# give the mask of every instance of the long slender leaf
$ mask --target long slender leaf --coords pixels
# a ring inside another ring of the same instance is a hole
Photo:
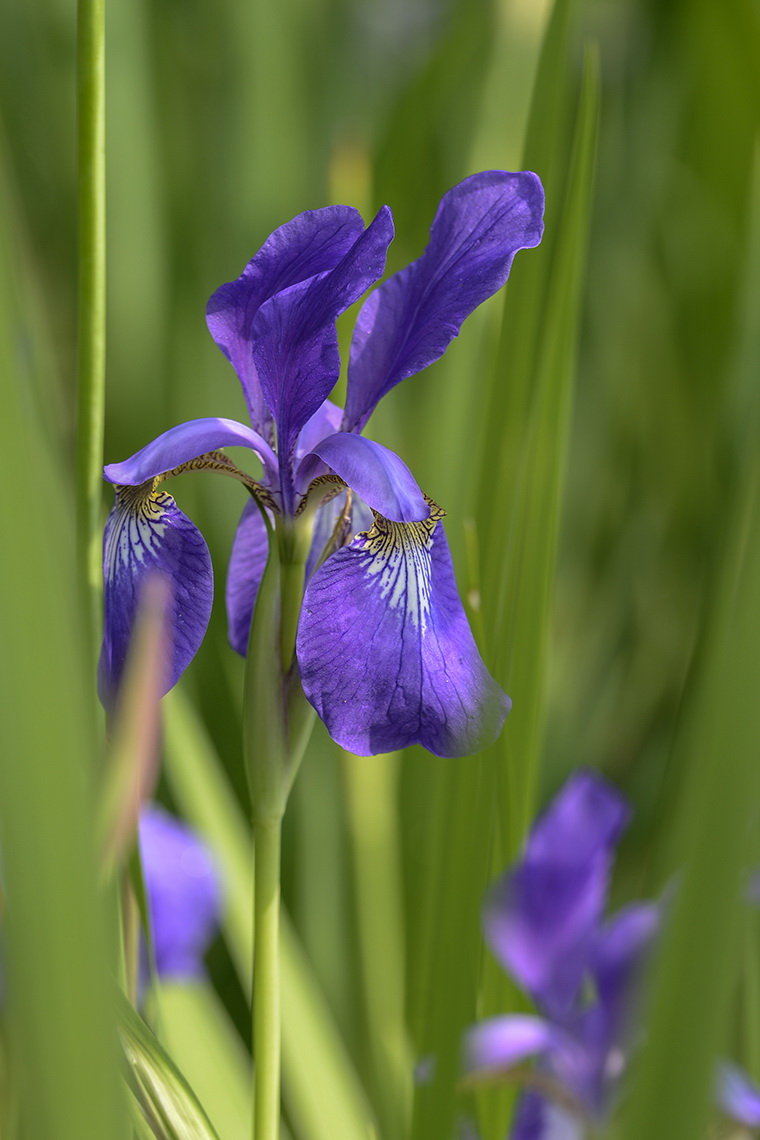
[[[497,528],[498,512],[484,524],[489,545],[484,594],[499,633],[494,652],[497,673],[513,700],[513,709],[502,738],[491,752],[501,779],[498,826],[499,842],[494,846],[495,875],[516,855],[525,837],[535,806],[545,727],[550,634],[556,558],[569,431],[580,304],[593,183],[599,108],[599,77],[596,53],[587,51],[579,96],[574,138],[561,203],[555,203],[547,223],[556,229],[548,234],[550,259],[533,267],[517,297],[526,320],[525,339],[538,335],[539,312],[541,331],[531,358],[524,343],[520,345],[515,382],[524,393],[507,402],[522,428],[518,436],[515,423],[508,427],[495,499],[504,506],[503,533]],[[521,1001],[498,965],[488,957],[484,977],[484,1010],[496,1013]],[[560,0],[548,29],[539,80],[553,60],[561,71],[560,51],[566,49],[567,9]],[[479,1098],[490,1107],[481,1123],[489,1140],[503,1132],[512,1098],[508,1089],[501,1097]],[[540,129],[543,94],[532,114],[531,131]],[[516,334],[515,317],[508,317],[505,333],[510,344]],[[558,191],[557,155],[550,155]],[[555,133],[555,147],[562,145]]]
[[[221,1140],[248,1140],[251,1129],[251,1097],[252,1079],[250,1058],[214,989],[205,981],[162,983],[155,992],[157,1011],[158,1035],[200,1099]]]
[[[405,1019],[404,944],[396,798],[400,757],[396,754],[367,758],[345,753],[342,760],[347,815],[353,856],[355,903],[361,963],[362,992],[374,1097],[384,1137],[405,1136],[408,1130],[414,1065]]]
[[[125,1000],[120,1004],[120,1035],[127,1063],[128,1082],[141,1112],[156,1140],[220,1140],[189,1084],[147,1025],[129,1003]]]
[[[0,833],[3,887],[6,894],[7,994],[10,1016],[9,1047],[18,1079],[24,1135],[32,1140],[99,1140],[124,1137],[124,1112],[118,1086],[116,1026],[111,990],[104,900],[97,897],[93,794],[97,753],[94,698],[88,692],[88,650],[82,637],[83,609],[74,567],[74,507],[63,456],[49,447],[36,414],[28,368],[37,355],[25,353],[24,344],[47,335],[47,329],[31,327],[20,309],[13,275],[12,226],[0,229],[0,376],[3,390],[0,435],[6,489],[0,497],[0,528],[4,552],[0,565],[0,625],[3,645],[0,655]],[[10,204],[4,189],[8,173],[0,168],[0,206],[9,218]]]
[[[747,869],[757,857],[756,808],[760,791],[757,743],[760,738],[760,709],[756,693],[760,654],[760,471],[756,443],[760,422],[760,402],[747,383],[750,369],[755,376],[760,353],[755,303],[760,285],[760,162],[756,159],[752,191],[752,228],[735,366],[733,430],[740,459],[737,482],[726,497],[723,563],[716,578],[699,673],[676,749],[690,762],[678,765],[682,776],[675,830],[669,851],[670,866],[679,876],[676,899],[653,986],[648,1039],[623,1132],[624,1140],[645,1135],[655,1140],[686,1140],[703,1133],[710,1106],[716,1056],[725,1048],[729,1010],[743,950],[756,949],[754,916],[748,916],[743,884]],[[758,1062],[758,1014],[749,1006],[744,1017],[746,1060],[754,1067]],[[756,995],[757,961],[747,961],[748,996]]]

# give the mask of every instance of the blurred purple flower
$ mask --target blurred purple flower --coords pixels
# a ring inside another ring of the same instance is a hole
[[[532,999],[540,1016],[500,1015],[473,1027],[466,1038],[465,1067],[470,1075],[497,1075],[534,1060],[535,1066],[521,1074],[529,1088],[520,1095],[511,1140],[575,1140],[586,1134],[587,1125],[601,1122],[610,1110],[631,1044],[633,1012],[643,963],[659,924],[659,909],[653,904],[635,903],[605,921],[604,910],[615,847],[630,815],[625,801],[608,783],[591,773],[579,773],[570,779],[532,829],[521,861],[496,884],[487,901],[484,920],[487,939],[495,955]]]
[[[748,1128],[756,1129],[760,1128],[760,1089],[741,1068],[728,1062],[722,1062],[718,1069],[717,1088],[717,1100],[724,1113],[734,1121]]]
[[[481,661],[460,601],[441,519],[445,513],[425,497],[402,459],[360,434],[379,400],[399,382],[423,370],[442,355],[468,315],[506,282],[515,251],[537,245],[542,235],[543,189],[535,174],[492,171],[468,177],[442,197],[423,256],[373,291],[358,314],[351,347],[345,411],[327,399],[341,370],[335,322],[382,274],[393,228],[390,210],[384,206],[366,229],[358,212],[344,205],[304,212],[274,232],[236,280],[220,287],[208,301],[207,320],[211,335],[234,367],[244,392],[252,426],[217,418],[194,420],[170,429],[126,461],[105,467],[105,477],[116,485],[116,502],[107,522],[104,542],[105,630],[100,665],[100,692],[109,703],[121,677],[142,579],[158,567],[173,581],[172,644],[167,688],[172,686],[195,655],[209,621],[213,586],[209,554],[201,534],[161,486],[165,477],[205,467],[242,478],[254,498],[243,510],[232,552],[226,591],[230,642],[244,655],[253,607],[268,555],[266,526],[259,505],[289,531],[309,500],[316,505],[338,491],[346,491],[344,518],[328,503],[318,515],[310,567],[329,554],[307,582],[295,649],[304,690],[337,743],[362,755],[387,751],[416,742],[443,756],[475,751],[497,736],[510,704]],[[245,477],[218,448],[240,445],[256,453],[264,468],[261,483]],[[353,510],[349,489],[373,512],[368,531]]]
[[[191,829],[157,805],[148,805],[142,809],[139,825],[139,843],[150,916],[156,973],[160,979],[180,981],[203,977],[203,957],[219,923],[222,903],[221,886],[218,873],[209,849]],[[148,972],[143,960],[141,973],[145,982]]]

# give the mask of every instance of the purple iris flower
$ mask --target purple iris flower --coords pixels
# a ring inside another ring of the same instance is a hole
[[[615,846],[630,816],[625,801],[608,783],[588,772],[572,777],[534,826],[520,862],[492,889],[485,910],[485,934],[496,957],[530,996],[539,1014],[498,1016],[477,1025],[467,1035],[465,1064],[469,1075],[497,1075],[535,1061],[521,1076],[528,1087],[520,1096],[510,1140],[578,1140],[609,1113],[631,1044],[633,1010],[644,960],[659,924],[659,910],[654,904],[636,903],[605,920],[604,911]]]
[[[142,809],[139,825],[139,843],[150,916],[156,974],[163,980],[188,980],[203,976],[203,957],[219,923],[222,903],[221,883],[209,849],[192,830],[157,805],[148,805]],[[144,983],[148,972],[143,959],[141,972]]]
[[[212,602],[212,570],[205,540],[162,486],[167,477],[191,469],[210,468],[242,479],[253,497],[243,510],[230,559],[226,595],[230,642],[245,654],[252,611],[268,554],[266,514],[287,544],[316,507],[314,537],[296,642],[296,656],[304,691],[338,744],[363,755],[419,743],[441,755],[462,755],[476,750],[497,737],[510,703],[482,663],[459,599],[439,507],[423,494],[405,463],[391,451],[360,434],[379,400],[396,385],[441,357],[467,316],[506,282],[515,251],[538,244],[542,231],[543,190],[535,174],[492,171],[470,176],[442,197],[424,255],[371,292],[358,315],[351,346],[345,410],[328,400],[340,369],[335,319],[381,277],[393,231],[390,209],[383,207],[366,229],[357,210],[341,205],[303,213],[274,232],[236,280],[219,288],[208,301],[207,320],[211,335],[232,364],[243,387],[252,425],[216,418],[194,420],[168,430],[128,460],[105,467],[106,478],[116,486],[116,502],[107,522],[104,542],[105,626],[99,685],[106,704],[112,699],[123,669],[141,584],[151,570],[163,572],[172,584],[170,688],[191,661],[205,633]],[[251,449],[264,467],[260,482],[244,475],[220,449],[232,445]],[[338,492],[341,501],[321,505]]]

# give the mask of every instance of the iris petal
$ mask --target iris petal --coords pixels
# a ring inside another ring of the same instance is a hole
[[[538,177],[530,172],[512,173],[495,171],[472,175],[449,191],[441,201],[431,229],[428,247],[420,258],[382,284],[371,294],[360,311],[352,341],[344,425],[350,430],[360,430],[381,397],[397,383],[428,366],[442,355],[467,316],[506,282],[515,251],[537,245],[542,235],[543,191]]]
[[[258,591],[268,558],[268,539],[266,527],[259,508],[252,502],[248,502],[244,508],[236,533],[229,563],[226,588],[226,601],[229,642],[241,656],[246,656],[252,615]]]
[[[260,307],[251,325],[251,346],[261,389],[275,419],[281,464],[288,466],[300,430],[327,398],[339,374],[340,364],[335,326],[336,317],[352,304],[383,272],[388,245],[393,235],[392,219],[388,207],[383,207],[337,265],[327,273],[278,292]]]
[[[508,970],[530,992],[543,1010],[556,1017],[565,1014],[576,995],[589,960],[603,909],[614,846],[629,817],[625,801],[608,783],[590,773],[581,773],[570,779],[532,830],[521,863],[495,886],[486,905],[485,929],[491,947]]]
[[[207,308],[207,324],[213,338],[235,368],[242,385],[253,425],[266,434],[270,414],[262,393],[251,349],[252,322],[262,304],[277,293],[332,269],[337,265],[363,232],[363,221],[358,211],[345,205],[303,212],[273,232],[237,280],[221,286],[210,298]]]
[[[556,1031],[546,1022],[534,1016],[517,1014],[493,1017],[471,1028],[466,1035],[464,1068],[466,1073],[487,1073],[507,1070],[528,1059],[545,1053],[553,1047]]]
[[[99,688],[102,701],[108,708],[112,704],[124,669],[142,588],[147,578],[154,574],[163,574],[170,582],[171,594],[167,625],[169,632],[165,692],[173,686],[196,653],[207,628],[213,598],[213,576],[208,548],[198,529],[177,507],[171,495],[161,490],[151,490],[150,484],[145,488],[118,488],[114,506],[107,520],[104,535],[104,632],[99,665]]]
[[[199,837],[177,819],[155,805],[149,805],[140,813],[139,836],[144,878],[149,903],[156,971],[163,980],[195,978],[203,974],[203,956],[220,918],[221,890],[218,873],[210,853]]]
[[[718,1101],[723,1111],[734,1121],[754,1129],[760,1127],[760,1089],[741,1068],[727,1062],[721,1062],[718,1071]]]
[[[374,441],[351,433],[337,433],[327,437],[314,446],[311,455],[306,457],[297,473],[297,485],[304,483],[306,472],[310,478],[309,461],[315,455],[330,468],[349,486],[358,493],[371,509],[394,521],[409,522],[425,520],[429,513],[428,504],[409,468],[393,451]]]
[[[311,451],[313,447],[326,437],[338,431],[343,413],[342,409],[328,399],[315,412],[300,431],[295,452],[296,459],[300,459]]]
[[[604,1035],[608,1043],[624,1041],[631,1014],[636,1006],[643,970],[661,924],[660,907],[652,903],[634,903],[621,910],[597,933],[592,950],[590,968],[596,984]]]
[[[441,756],[462,756],[480,749],[497,737],[509,707],[509,700],[488,673],[480,657],[458,596],[449,552],[437,507],[428,520],[404,524],[376,516],[374,526],[326,560],[310,581],[305,594],[297,640],[297,652],[304,691],[337,743],[361,755],[391,751],[417,742]]]
[[[240,446],[252,449],[259,457],[269,475],[277,480],[277,461],[270,447],[260,435],[249,427],[232,420],[212,417],[192,420],[169,429],[125,461],[107,465],[104,469],[105,478],[115,484],[136,486],[192,460],[208,452],[228,446]]]
[[[371,511],[362,500],[353,494],[351,499],[350,510],[346,513],[346,492],[342,492],[324,503],[317,509],[312,535],[312,540],[305,570],[305,581],[308,582],[315,570],[320,559],[333,551],[326,552],[326,545],[334,539],[334,549],[341,547],[360,531],[369,529],[373,521],[373,516]]]
[[[578,1119],[566,1109],[554,1104],[538,1092],[530,1090],[521,1094],[517,1107],[514,1121],[510,1134],[510,1140],[584,1140],[586,1130]]]

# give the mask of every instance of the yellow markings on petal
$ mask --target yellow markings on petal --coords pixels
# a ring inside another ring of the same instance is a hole
[[[376,579],[381,598],[387,601],[390,608],[404,611],[415,627],[425,632],[430,611],[430,592],[432,545],[435,528],[445,515],[445,511],[426,496],[431,511],[427,519],[407,523],[390,520],[375,512],[373,526],[356,537],[365,553],[360,565],[367,576]]]
[[[137,486],[116,485],[116,502],[106,534],[104,565],[106,576],[112,579],[120,567],[127,568],[135,561],[143,565],[149,557],[153,560],[168,524],[163,520],[167,510],[174,506],[174,499],[169,493],[157,489],[162,477],[157,477]]]
[[[325,504],[343,491],[348,489],[347,484],[338,476],[331,472],[317,476],[312,480],[296,508],[295,515],[300,516],[307,508],[313,511]]]
[[[275,511],[279,510],[274,498],[268,488],[242,471],[225,453],[219,450],[214,450],[194,458],[166,472],[157,478],[162,479],[176,476],[187,472],[201,470],[210,470],[233,478],[244,485],[248,490],[265,508]]]

